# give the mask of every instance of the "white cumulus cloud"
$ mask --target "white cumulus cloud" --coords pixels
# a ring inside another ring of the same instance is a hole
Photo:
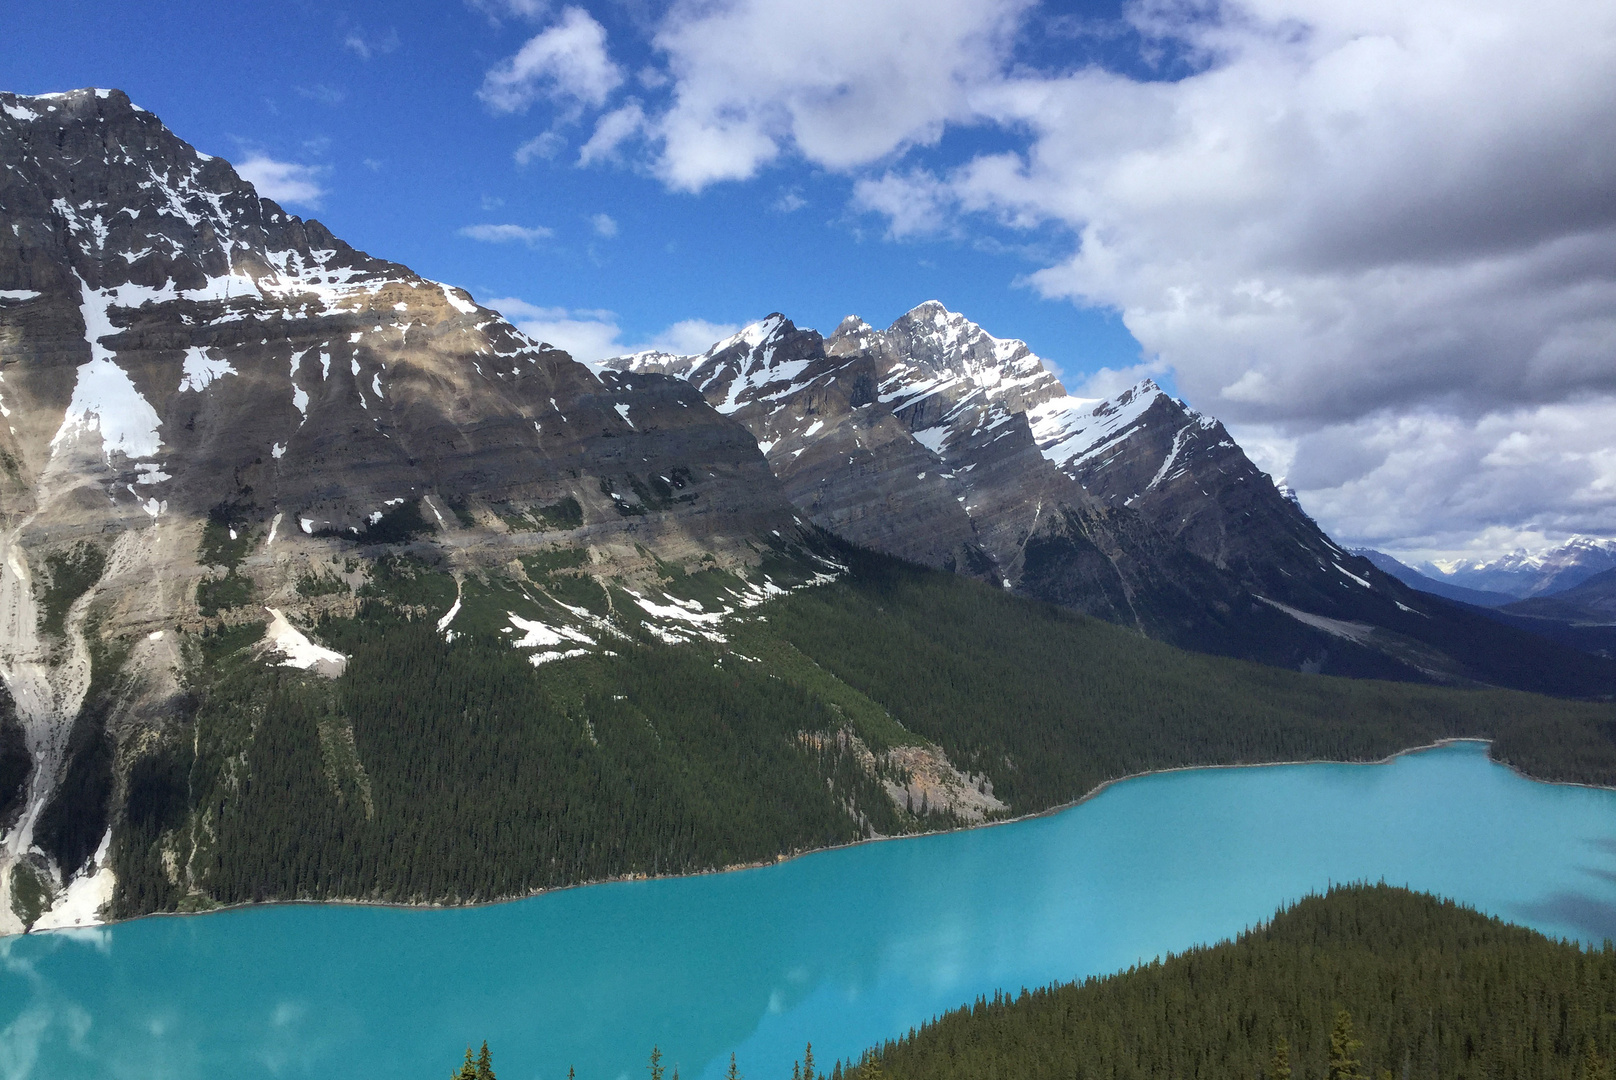
[[[646,340],[625,342],[617,315],[612,311],[539,306],[515,297],[490,299],[486,306],[499,311],[529,336],[567,351],[574,359],[588,363],[650,349],[682,355],[701,353],[714,343],[737,332],[740,325],[690,319],[677,322]]]
[[[636,101],[630,102],[602,116],[597,120],[593,134],[580,149],[578,160],[579,166],[585,166],[599,162],[617,159],[623,146],[646,129],[647,119],[640,103]]]
[[[318,209],[327,192],[317,180],[324,170],[320,167],[277,160],[260,153],[253,153],[244,161],[235,166],[237,174],[254,186],[260,196],[284,204],[294,204]]]
[[[695,190],[791,160],[848,174],[855,209],[880,215],[893,239],[990,227],[1026,230],[1046,247],[1068,236],[1068,253],[1027,278],[1041,294],[1116,310],[1145,349],[1144,370],[1169,370],[1191,404],[1228,420],[1268,467],[1285,472],[1323,524],[1345,537],[1409,550],[1481,535],[1616,533],[1616,485],[1606,444],[1616,430],[1616,100],[1616,5],[1588,0],[1129,0],[1119,26],[1144,43],[1136,62],[1048,69],[1026,48],[1032,8],[1018,0],[828,0],[688,0],[673,5],[655,37],[672,82],[625,136],[596,126],[603,152],[639,134],[651,149],[646,161],[671,189]],[[993,131],[991,151],[974,141],[941,142],[948,128]],[[1172,78],[1142,76],[1161,56],[1181,59]]]
[[[605,29],[581,7],[567,7],[555,24],[528,40],[516,54],[487,71],[478,96],[495,112],[519,112],[542,97],[599,107],[624,80],[623,72],[607,55]]]
[[[810,5],[793,0],[731,0],[717,3],[688,1],[674,6],[655,38],[673,76],[672,103],[656,122],[662,148],[656,169],[672,187],[694,191],[720,180],[746,179],[790,149],[832,169],[864,165],[909,145],[935,143],[947,121],[971,119],[971,84],[1000,70],[1020,14],[1032,0],[824,0]]]

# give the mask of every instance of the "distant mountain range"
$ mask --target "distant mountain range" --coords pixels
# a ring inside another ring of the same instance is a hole
[[[1469,589],[1504,594],[1520,600],[1562,592],[1601,572],[1616,568],[1616,540],[1574,535],[1562,544],[1534,551],[1520,550],[1489,560],[1465,560],[1439,565],[1428,562],[1417,569],[1425,575],[1440,582]]]
[[[484,898],[606,876],[728,865],[872,834],[965,823],[1081,797],[1102,759],[1111,771],[1268,757],[1376,755],[1442,731],[1492,734],[1527,712],[1559,735],[1518,741],[1586,765],[1608,749],[1581,705],[1485,695],[1486,709],[1426,690],[1305,680],[1296,671],[1605,698],[1616,692],[1616,665],[1421,592],[1335,543],[1249,459],[1222,425],[1146,381],[1111,399],[1074,398],[1022,341],[998,338],[934,301],[879,330],[851,317],[827,338],[776,313],[693,357],[640,353],[593,369],[526,335],[464,292],[360,251],[259,195],[226,161],[201,154],[116,90],[0,97],[0,911],[0,931],[270,897]],[[1048,739],[1028,741],[1024,718],[1036,712]],[[1145,638],[1271,668],[1193,656]],[[1216,740],[1199,728],[1216,700]]]
[[[1589,654],[1609,658],[1616,657],[1616,570],[1602,571],[1563,591],[1522,599],[1506,594],[1469,589],[1422,574],[1383,552],[1357,548],[1353,553],[1363,556],[1410,587],[1472,607],[1497,623],[1536,634]]]
[[[1607,625],[1616,624],[1616,569],[1600,572],[1567,589],[1513,603],[1506,610],[1519,615],[1570,622]]]
[[[1367,559],[1377,567],[1413,588],[1452,600],[1485,608],[1497,608],[1514,602],[1520,598],[1511,594],[1464,587],[1421,572],[1405,564],[1388,554],[1373,549],[1353,548],[1351,553]]]

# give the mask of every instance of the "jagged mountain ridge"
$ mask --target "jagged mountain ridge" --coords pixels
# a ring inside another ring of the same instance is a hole
[[[1063,391],[1024,344],[1000,342],[934,303],[899,321],[890,338],[850,319],[828,340],[776,314],[693,357],[646,354],[605,363],[626,372],[654,371],[685,376],[720,410],[748,425],[794,503],[820,527],[875,549],[1015,587],[1026,573],[1044,584],[1035,594],[1174,640],[1183,609],[1192,610],[1195,633],[1229,620],[1287,621],[1241,603],[1238,592],[1133,514],[1097,506],[1078,485],[1040,454],[1022,409]],[[940,319],[944,324],[931,349],[923,348]]]
[[[828,340],[776,313],[694,357],[644,353],[603,362],[610,369],[680,375],[753,432],[793,502],[815,523],[856,541],[927,564],[982,576],[1023,593],[1117,621],[1177,644],[1281,664],[1356,674],[1532,683],[1533,674],[1509,661],[1512,649],[1539,656],[1554,647],[1443,605],[1336,545],[1243,451],[1218,420],[1198,413],[1147,380],[1110,400],[1074,398],[1024,342],[996,337],[932,300],[903,315],[884,332],[851,315]],[[1588,671],[1570,680],[1584,692],[1604,693],[1610,675]]]

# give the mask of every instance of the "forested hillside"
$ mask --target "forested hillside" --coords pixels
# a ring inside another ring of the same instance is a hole
[[[1278,1079],[1384,1077],[1608,1080],[1616,1039],[1616,949],[1584,950],[1435,898],[1385,886],[1353,886],[1304,900],[1239,938],[1104,978],[977,1001],[877,1049],[858,1067],[840,1070],[840,1080],[936,1080],[1203,1077]]]
[[[1155,767],[1319,758],[1362,761],[1449,736],[1494,736],[1496,753],[1539,777],[1616,782],[1613,707],[1497,691],[1465,691],[1311,676],[1175,650],[1092,618],[862,551],[833,548],[848,569],[840,581],[799,590],[733,616],[712,636],[667,645],[652,624],[635,624],[607,650],[536,665],[507,636],[512,605],[560,597],[576,612],[639,611],[622,589],[595,581],[566,553],[528,561],[521,580],[492,574],[460,581],[419,559],[384,560],[349,614],[328,616],[313,632],[350,659],[338,680],[262,662],[262,623],[209,631],[191,641],[190,688],[197,710],[138,758],[127,779],[127,812],[113,845],[117,915],[269,899],[346,897],[399,901],[472,902],[626,874],[680,873],[757,861],[811,848],[1046,809],[1079,798],[1104,780]],[[726,576],[667,568],[668,596],[712,596]],[[931,760],[969,800],[929,804],[914,774]],[[63,830],[81,844],[101,828],[100,819]],[[791,581],[784,556],[772,559],[772,580]]]

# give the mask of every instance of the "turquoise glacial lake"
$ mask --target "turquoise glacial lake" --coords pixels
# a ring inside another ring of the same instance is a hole
[[[1310,765],[1188,771],[1127,780],[1072,810],[1009,825],[823,852],[766,868],[699,877],[597,885],[479,909],[427,910],[288,904],[0,940],[0,1078],[264,1078],[348,1076],[443,1080],[471,1041],[489,1040],[501,1080],[560,1080],[573,1065],[580,1080],[640,1080],[652,1044],[689,1080],[716,1079],[733,1053],[751,1080],[783,1080],[808,1040],[823,1066],[979,995],[1104,972],[1236,934],[1290,901],[1339,881],[1381,880],[1439,893],[1554,935],[1594,942],[1616,936],[1616,792],[1534,783],[1488,761],[1480,743],[1460,743],[1373,765]]]

